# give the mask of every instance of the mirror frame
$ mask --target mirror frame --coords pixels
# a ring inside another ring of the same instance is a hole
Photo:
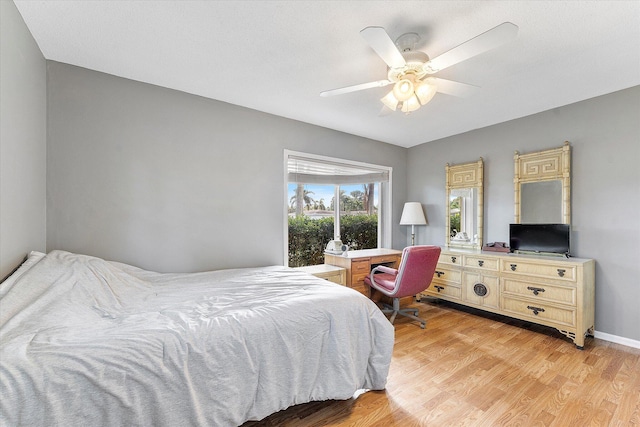
[[[446,245],[451,246],[480,249],[482,246],[483,236],[483,160],[481,156],[478,161],[474,162],[457,165],[450,165],[448,162],[445,167],[446,177],[446,213],[445,217],[446,227]],[[451,189],[473,188],[477,189],[477,233],[478,238],[474,244],[473,240],[468,243],[462,242],[452,242],[450,234],[450,199]]]
[[[562,188],[562,223],[570,225],[570,146],[568,141],[565,141],[563,147],[525,154],[520,154],[517,150],[514,155],[514,165],[515,169],[514,178],[514,190],[515,194],[514,205],[515,210],[514,223],[520,223],[522,215],[521,210],[521,185],[526,183],[559,180]]]

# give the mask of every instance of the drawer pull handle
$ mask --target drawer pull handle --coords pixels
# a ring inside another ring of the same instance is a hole
[[[481,268],[483,266],[484,262],[483,260],[478,260],[478,264]]]
[[[435,271],[435,273],[437,276],[439,278],[445,274],[444,272],[439,271]]]
[[[516,271],[517,265],[518,264],[510,264],[510,268],[512,271]]]
[[[544,288],[540,288],[528,286],[527,289],[533,292],[533,294],[537,296],[540,292],[545,292],[545,290]]]
[[[485,284],[480,283],[476,283],[473,288],[474,292],[477,296],[483,297],[487,295],[488,291],[488,289]]]
[[[557,269],[557,272],[560,277],[564,277],[564,274],[566,270],[564,269]]]
[[[456,262],[457,257],[453,256],[451,258],[451,262],[453,263],[457,263]]]
[[[440,291],[444,289],[444,287],[440,286],[436,286],[438,285],[434,286],[437,290],[438,293],[442,292]]]
[[[541,312],[545,312],[544,308],[542,308],[531,306],[527,306],[527,309],[532,310],[534,315],[538,315],[540,311]]]

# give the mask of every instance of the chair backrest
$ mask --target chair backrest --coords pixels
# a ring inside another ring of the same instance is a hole
[[[431,283],[434,274],[441,250],[439,246],[411,246],[404,248],[395,284],[395,288],[392,297],[397,298],[414,295],[427,289]]]

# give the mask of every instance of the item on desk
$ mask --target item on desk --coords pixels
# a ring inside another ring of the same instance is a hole
[[[330,241],[329,241],[326,247],[325,252],[336,255],[340,255],[347,252],[349,249],[348,245],[343,244],[341,240],[332,240]]]

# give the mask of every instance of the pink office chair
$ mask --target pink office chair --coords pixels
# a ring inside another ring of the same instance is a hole
[[[415,295],[427,289],[431,283],[441,250],[439,246],[411,246],[404,249],[398,270],[381,265],[374,268],[369,276],[365,276],[365,283],[372,288],[393,299],[393,306],[384,303],[382,311],[386,314],[392,313],[389,321],[393,324],[398,314],[408,317],[421,323],[421,328],[425,329],[426,321],[418,317],[418,309],[400,309],[399,304],[400,298]]]

